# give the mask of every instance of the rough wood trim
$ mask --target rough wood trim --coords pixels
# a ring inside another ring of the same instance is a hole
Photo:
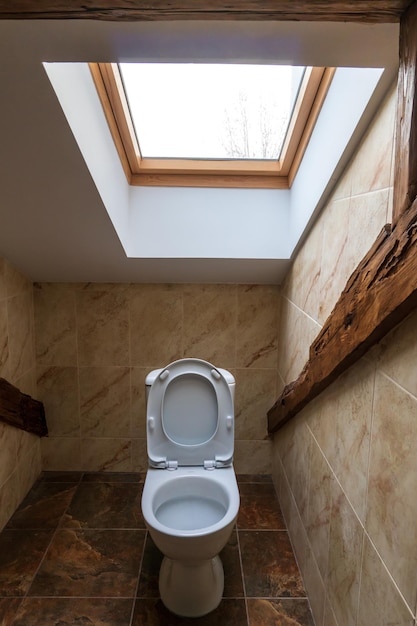
[[[310,348],[310,357],[298,379],[287,385],[275,404],[268,412],[268,431],[273,433],[304,407],[405,317],[417,306],[417,160],[416,156],[417,138],[417,92],[415,87],[417,76],[417,45],[415,36],[417,23],[417,0],[401,19],[400,63],[403,75],[399,82],[398,97],[397,126],[401,130],[396,136],[393,225],[384,229],[373,246],[353,273],[322,330]]]
[[[0,420],[8,424],[40,436],[46,436],[48,432],[43,404],[30,396],[21,392],[14,386],[4,379],[0,377]]]
[[[4,0],[0,5],[0,19],[85,19],[127,21],[150,20],[273,20],[338,21],[381,23],[398,21],[404,10],[411,4],[411,0],[262,0],[231,0],[226,3],[222,0],[154,0],[143,0],[136,2],[129,0],[91,0],[87,2],[79,0],[64,3],[59,0]]]
[[[417,194],[417,103],[416,90],[417,68],[417,2],[402,16],[400,32],[400,61],[398,77],[398,93],[396,134],[397,138],[395,158],[395,178],[393,224],[395,224],[402,213],[413,201]]]

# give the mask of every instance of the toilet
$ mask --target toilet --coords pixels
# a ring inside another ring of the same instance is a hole
[[[164,368],[151,371],[146,378],[147,404],[147,432],[148,468],[142,495],[142,510],[145,522],[152,539],[164,556],[159,573],[159,589],[162,602],[172,612],[183,617],[198,617],[213,611],[219,604],[223,595],[224,575],[219,553],[225,546],[232,532],[239,509],[239,493],[233,465],[234,439],[234,400],[235,380],[231,373],[200,359],[188,358],[173,362]]]

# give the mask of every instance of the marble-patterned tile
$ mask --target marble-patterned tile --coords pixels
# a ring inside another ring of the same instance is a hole
[[[224,585],[223,598],[240,598],[244,597],[244,593],[242,572],[238,539],[238,534],[234,530],[228,542],[219,555],[223,565],[224,575]]]
[[[317,322],[319,319],[320,293],[319,287],[319,283],[322,271],[321,263],[323,232],[323,219],[319,218],[309,235],[306,241],[297,254],[290,271],[285,282],[284,293],[285,297],[292,302]]]
[[[76,291],[78,358],[79,366],[129,366],[129,321],[128,298],[125,289],[116,289],[84,291]]]
[[[49,482],[39,481],[30,491],[8,523],[6,528],[23,529],[39,529],[56,528],[70,503],[75,493],[77,487],[75,483]]]
[[[273,369],[262,369],[247,368],[235,370],[236,387],[235,398],[235,438],[242,440],[261,440],[268,438],[267,425],[267,412],[276,400],[276,371]]]
[[[237,481],[239,485],[247,483],[252,483],[256,484],[263,483],[271,483],[273,482],[271,474],[256,474],[240,473],[236,475]]]
[[[382,189],[352,197],[349,208],[349,214],[348,249],[352,258],[351,263],[352,268],[356,267],[374,243],[379,234],[388,221],[388,207],[390,190],[389,187]]]
[[[394,132],[396,101],[396,90],[394,84],[386,97],[375,118],[364,136],[352,164],[352,195],[388,187],[390,183],[391,166],[394,141]]]
[[[148,626],[184,626],[187,624],[195,626],[217,626],[220,624],[223,626],[231,625],[247,626],[246,608],[244,599],[223,599],[218,607],[212,612],[205,616],[197,618],[186,618],[177,616],[173,614],[165,608],[160,599],[154,598],[152,599],[141,599],[136,601],[135,610],[132,623],[132,626],[142,626],[146,624]]]
[[[325,580],[327,572],[329,545],[332,488],[333,474],[318,445],[314,442],[311,446],[309,492],[307,518],[307,524],[306,528],[312,552],[321,576]]]
[[[76,530],[65,529],[57,531],[33,582],[29,592],[29,596],[69,596],[92,597],[134,597],[145,534],[144,530]]]
[[[6,300],[2,300],[4,301],[0,301],[0,377],[8,379],[10,378],[9,371],[10,366],[9,357],[9,348],[8,325],[7,304]]]
[[[32,285],[31,281],[18,270],[12,263],[5,259],[5,269],[4,267],[5,275],[6,297],[10,298],[22,293],[31,291]]]
[[[147,442],[146,438],[136,438],[131,440],[131,468],[133,472],[137,472],[139,473],[146,474],[148,466]]]
[[[38,392],[37,397],[44,405],[48,429],[48,433],[52,436],[78,436],[80,432],[79,397],[78,372],[77,367],[68,367],[49,366],[45,367],[39,367],[37,373],[37,384]]]
[[[365,538],[364,554],[361,575],[361,582],[358,618],[357,626],[368,626],[373,623],[382,626],[415,626],[412,613],[405,603],[398,590],[394,584],[380,558],[368,538]]]
[[[74,290],[61,285],[42,284],[36,283],[34,287],[36,358],[39,366],[77,366],[77,359],[76,318],[75,295]]]
[[[359,593],[359,584],[364,530],[336,480],[332,482],[332,505],[330,529],[328,568],[326,587],[332,608],[339,624],[356,624]]]
[[[248,599],[247,601],[249,620],[249,626],[275,626],[280,625],[285,626],[286,624],[293,626],[314,626],[314,622],[311,613],[308,600],[304,599],[294,599],[286,598],[281,600],[265,599]]]
[[[164,366],[182,357],[182,338],[183,318],[182,291],[174,285],[133,285],[130,291],[130,338],[131,360],[132,365],[146,367],[150,369]]]
[[[237,473],[271,474],[272,440],[267,440],[255,440],[251,441],[247,440],[236,440],[234,451],[234,468]]]
[[[41,448],[42,468],[46,471],[69,471],[81,469],[81,460],[80,437],[55,437],[49,436],[41,439]]]
[[[415,370],[415,364],[417,361],[417,338],[416,334],[417,322],[417,311],[414,311],[400,324],[393,329],[379,344],[376,348],[377,364],[378,368],[405,389],[411,394],[417,397],[417,378]]]
[[[105,367],[83,367],[79,369],[80,405],[80,417],[81,433],[83,437],[130,437],[130,367],[115,367],[107,366]]]
[[[148,533],[147,533],[145,543],[137,592],[137,598],[159,598],[159,589],[158,584],[160,567],[163,559],[163,555],[157,547]]]
[[[356,366],[348,370],[323,393],[320,404],[320,411],[312,414],[308,422],[310,428],[330,466],[337,477],[360,519],[364,523],[371,434],[372,407],[374,390],[375,367],[373,363],[363,358]]]
[[[237,328],[236,367],[241,368],[275,368],[277,360],[277,341],[279,314],[279,288],[275,286],[249,285],[237,285]]]
[[[62,522],[62,526],[69,528],[93,528],[100,529],[123,528],[145,528],[141,507],[142,484],[134,483],[87,482],[79,484]]]
[[[204,359],[219,367],[229,369],[235,367],[236,343],[237,295],[235,287],[231,287],[227,285],[185,285],[183,296],[184,318],[183,343],[184,357],[194,357]]]
[[[19,495],[19,481],[17,468],[9,477],[0,488],[0,531],[2,530],[17,508],[20,502]]]
[[[83,472],[73,471],[75,472],[67,471],[43,471],[39,479],[45,482],[54,482],[75,483],[79,483],[83,476]]]
[[[85,437],[80,441],[81,453],[81,462],[80,466],[86,471],[113,471],[130,472],[132,469],[132,463],[131,454],[132,440],[128,439],[110,438],[91,438]]]
[[[6,281],[6,264],[7,262],[5,258],[0,256],[0,300],[4,300],[7,296]]]
[[[1,451],[0,460],[0,486],[3,485],[15,469],[16,463],[17,446],[16,433],[17,429],[3,422],[0,422],[0,447]]]
[[[417,424],[416,420],[417,400],[381,373],[376,375],[372,441],[366,525],[367,532],[409,606],[415,608],[417,600],[417,584],[415,573],[417,562],[417,529],[415,521],[417,516],[417,502],[413,495],[417,488]]]
[[[305,558],[302,571],[303,573],[303,580],[306,590],[308,599],[310,604],[310,608],[314,619],[315,624],[322,626],[324,615],[324,611],[326,596],[326,588],[324,582],[325,578],[322,577],[313,553],[309,545],[307,544],[305,552]]]
[[[16,613],[22,600],[21,598],[0,598],[0,622],[1,626],[13,626]]]
[[[63,624],[101,626],[130,626],[133,600],[129,599],[99,598],[25,598],[22,602],[16,616],[13,626],[37,626],[62,626]]]
[[[239,531],[239,537],[246,593],[247,597],[268,597],[272,598],[285,597],[305,597],[305,591],[288,535],[287,531]]]
[[[51,539],[53,530],[24,530],[4,529],[0,535],[0,597],[9,597],[24,596],[27,592],[40,563],[46,549]]]
[[[281,318],[279,333],[279,345],[285,346],[285,350],[278,350],[278,369],[283,381],[287,384],[296,379],[301,372],[305,364],[309,357],[309,350],[312,343],[320,331],[320,325],[298,307],[288,300],[284,296],[281,300]]]
[[[318,311],[318,323],[323,324],[334,307],[348,279],[355,267],[350,252],[348,242],[349,225],[350,197],[332,202],[326,206],[326,210],[323,216],[323,237],[321,267],[321,272],[317,287],[320,300]]]
[[[131,421],[131,436],[134,438],[146,438],[146,413],[147,409],[146,400],[146,390],[145,383],[146,375],[150,372],[150,368],[131,367],[131,387],[130,391],[131,395],[131,405],[130,409]]]
[[[239,529],[264,530],[285,530],[285,524],[273,484],[265,483],[244,483],[239,485],[240,497],[240,506],[237,523]]]
[[[134,483],[138,484],[143,483],[146,477],[146,473],[136,472],[108,472],[104,473],[100,472],[94,472],[90,473],[84,473],[82,477],[82,482],[102,483],[100,482],[109,483]]]
[[[34,366],[35,360],[35,354],[33,338],[34,323],[33,312],[33,303],[31,291],[14,296],[7,301],[8,319],[8,334],[9,364],[10,382],[13,384],[26,372]]]
[[[26,496],[32,486],[38,478],[41,473],[42,467],[41,459],[40,442],[38,437],[27,432],[18,430],[18,450],[16,471],[18,476],[19,502]]]

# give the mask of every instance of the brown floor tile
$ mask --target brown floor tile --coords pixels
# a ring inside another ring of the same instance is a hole
[[[248,483],[240,485],[240,508],[237,523],[238,529],[281,530],[286,530],[285,522],[272,484],[260,484]]]
[[[71,482],[76,483],[80,482],[83,476],[83,472],[69,471],[44,471],[41,475],[41,480],[44,482]]]
[[[225,579],[223,597],[226,598],[239,598],[244,597],[244,592],[243,583],[240,560],[239,547],[238,543],[237,532],[234,530],[228,542],[223,550],[221,551],[220,556],[223,566]]]
[[[88,598],[27,598],[22,602],[12,626],[62,626],[66,625],[95,626],[129,626],[131,617],[133,600],[129,599]]]
[[[52,537],[52,531],[30,530],[9,530],[5,529],[0,535],[0,597],[21,596],[25,595],[31,583],[37,569]]]
[[[288,535],[286,531],[240,531],[239,536],[246,593],[247,597],[257,598],[302,597],[306,595]]]
[[[74,483],[56,483],[40,481],[29,493],[7,524],[6,528],[35,529],[56,528],[58,525],[74,494],[77,487]]]
[[[263,599],[248,599],[247,604],[249,619],[249,626],[314,626],[314,622],[311,613],[308,601],[304,599],[283,599],[279,600]]]
[[[22,602],[22,598],[0,598],[0,626],[12,626],[14,622],[15,615],[18,609],[21,602]]]
[[[141,568],[137,593],[137,597],[146,598],[159,598],[159,588],[158,584],[159,578],[159,572],[163,557],[162,553],[158,549],[155,545],[148,532],[146,539]]]
[[[77,490],[62,522],[62,527],[107,529],[114,528],[146,528],[142,514],[141,505],[142,485],[136,484],[120,483],[86,482],[78,485]]]
[[[78,530],[58,530],[30,589],[29,596],[134,597],[145,536],[145,530]]]
[[[129,473],[117,472],[92,472],[90,473],[85,473],[83,477],[83,482],[95,482],[118,483],[143,483],[145,479],[146,475],[145,473],[133,472]]]
[[[243,599],[238,600],[228,599],[224,599],[216,610],[205,616],[198,618],[185,618],[174,615],[166,609],[159,599],[147,599],[145,600],[137,600],[133,619],[132,626],[182,626],[186,625],[201,626],[247,626],[247,620],[245,602]]]

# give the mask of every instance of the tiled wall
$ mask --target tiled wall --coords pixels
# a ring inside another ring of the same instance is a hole
[[[231,371],[236,379],[235,426],[235,468],[239,473],[270,473],[272,441],[267,438],[266,413],[278,395],[276,374],[279,303],[279,288],[273,286],[211,285],[36,284],[34,289],[38,386],[38,397],[44,401],[50,436],[42,440],[42,457],[44,470],[79,470],[144,471],[147,466],[145,419],[145,377],[148,372],[183,357],[199,357]]]
[[[0,257],[0,376],[16,386],[23,392],[36,397],[36,374],[35,367],[33,302],[32,283],[19,273],[9,262]],[[0,529],[2,528],[26,494],[41,471],[41,462],[39,438],[0,421]]]
[[[402,323],[276,435],[274,442],[274,479],[279,489],[282,504],[318,626],[414,626],[417,597],[417,372],[417,316],[416,312]],[[279,353],[279,369],[282,385],[296,378],[307,357],[309,344],[332,309],[347,279],[384,224],[389,221],[392,203],[392,156],[396,94],[393,89],[297,258],[283,288],[280,343],[288,348]]]

